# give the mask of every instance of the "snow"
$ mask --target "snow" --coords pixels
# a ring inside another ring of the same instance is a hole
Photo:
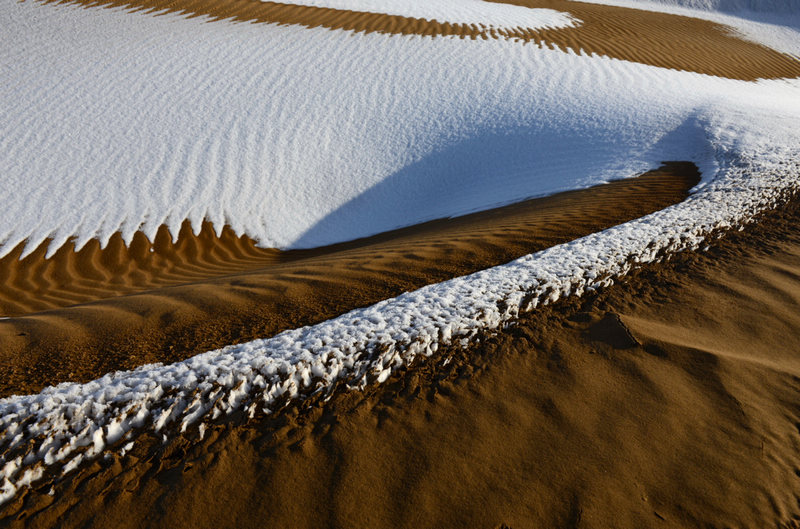
[[[524,311],[610,284],[638,264],[661,259],[665,253],[705,246],[714,231],[743,225],[763,210],[777,205],[800,186],[800,80],[777,80],[749,83],[546,49],[510,40],[477,40],[359,33],[184,18],[0,0],[0,153],[0,178],[12,197],[0,212],[0,238],[5,252],[26,239],[32,247],[51,236],[55,248],[69,238],[106,240],[118,229],[128,238],[139,228],[152,236],[162,222],[176,230],[184,218],[225,223],[268,246],[297,247],[314,246],[634,174],[668,160],[695,160],[704,177],[689,200],[643,218],[472,275],[429,286],[319,324],[202,354],[177,364],[145,366],[82,384],[65,383],[35,394],[0,399],[0,504],[45,475],[69,472],[110,449],[128,451],[138,432],[151,431],[167,439],[236,411],[268,413],[314,392],[326,394],[339,383],[355,389],[384,381],[395,371],[450,344],[467,344],[477,332],[501,328]]]
[[[736,142],[729,134],[737,125],[715,116],[703,116],[718,133],[710,137],[720,164],[719,176],[686,201],[649,216],[476,274],[429,286],[313,326],[285,332],[274,337],[205,353],[174,365],[146,365],[134,371],[113,373],[86,384],[65,383],[37,394],[0,399],[0,445],[6,465],[1,472],[0,503],[42,475],[43,463],[62,466],[64,474],[120,443],[121,432],[150,429],[168,436],[241,409],[273,411],[292,399],[319,392],[329,392],[340,381],[355,389],[385,381],[391,373],[422,356],[430,356],[447,343],[467,345],[476,332],[498,329],[521,313],[565,297],[612,284],[614,279],[640,263],[657,260],[667,253],[704,246],[708,234],[746,222],[757,212],[776,205],[800,184],[800,155],[779,148],[753,159],[735,153]],[[18,453],[27,454],[23,464]],[[198,426],[201,437],[206,426]],[[121,450],[129,451],[130,441]]]
[[[531,8],[507,4],[486,2],[481,0],[409,0],[389,2],[385,0],[314,0],[296,1],[288,0],[281,3],[334,9],[386,14],[433,21],[472,25],[479,28],[512,30],[519,29],[536,29],[574,26],[574,20],[566,14],[551,9]]]
[[[701,10],[739,14],[744,13],[762,13],[772,15],[797,14],[800,10],[800,0],[794,0],[626,0],[628,4],[650,4],[654,6],[670,6]],[[607,3],[601,0],[593,3]]]
[[[176,234],[187,217],[198,230],[204,217],[220,228],[226,223],[267,247],[300,248],[331,244],[429,220],[466,213],[553,192],[588,186],[652,167],[654,161],[695,154],[666,136],[698,107],[717,99],[713,85],[686,75],[679,82],[703,87],[681,102],[669,71],[647,70],[600,57],[592,60],[507,40],[410,37],[188,19],[175,15],[151,16],[115,10],[1,0],[3,31],[0,35],[0,181],[18,197],[0,210],[0,256],[25,240],[29,251],[50,237],[50,253],[74,236],[79,247],[94,237],[105,243],[118,230],[129,241],[139,229],[152,238],[163,223]],[[650,97],[630,91],[629,79],[639,79]],[[723,91],[733,84],[718,80]]]

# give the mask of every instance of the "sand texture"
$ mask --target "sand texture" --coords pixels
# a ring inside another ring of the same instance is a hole
[[[453,35],[468,38],[513,38],[551,48],[583,54],[593,54],[661,67],[744,80],[764,78],[792,78],[800,76],[800,60],[761,45],[741,39],[724,26],[700,19],[648,11],[562,0],[504,0],[505,3],[535,8],[548,8],[569,13],[582,22],[577,27],[533,30],[486,30],[471,26],[380,14],[249,0],[68,0],[88,6],[104,6],[123,7],[156,12],[178,12],[193,15],[206,15],[216,18],[343,29],[361,32],[375,32],[437,36]]]
[[[210,428],[199,443],[195,431],[164,445],[157,439],[142,441],[128,454],[97,462],[64,479],[49,480],[14,500],[2,522],[11,527],[48,527],[57,519],[70,526],[93,527],[354,527],[798,527],[800,416],[798,401],[800,302],[800,203],[796,201],[741,232],[730,232],[707,251],[678,253],[667,263],[646,266],[607,290],[530,313],[517,324],[444,361],[449,353],[363,393],[340,393],[327,403],[313,402],[249,424],[238,416]]]
[[[252,242],[226,231],[218,239],[209,225],[196,237],[186,225],[177,243],[172,243],[165,229],[152,245],[142,235],[127,249],[118,236],[104,251],[94,242],[75,254],[71,246],[62,247],[52,259],[44,259],[44,246],[19,262],[20,248],[0,262],[6,281],[0,285],[0,305],[11,318],[0,321],[0,364],[6,375],[0,379],[0,395],[36,392],[46,385],[67,381],[88,381],[114,370],[134,368],[145,363],[177,361],[208,350],[276,334],[283,330],[308,325],[425,285],[480,270],[656,211],[682,200],[700,177],[694,164],[675,162],[636,178],[618,181],[585,190],[568,192],[462,217],[432,222],[349,243],[314,250],[282,252],[256,248]]]

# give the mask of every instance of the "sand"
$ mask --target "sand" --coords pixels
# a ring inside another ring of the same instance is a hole
[[[254,0],[50,0],[57,3],[77,3],[88,6],[124,7],[155,12],[178,12],[190,15],[207,15],[217,19],[295,24],[356,31],[435,36],[453,35],[468,38],[513,38],[554,49],[569,50],[583,54],[593,54],[661,67],[750,81],[762,78],[792,78],[800,76],[800,60],[737,37],[728,28],[712,22],[676,15],[563,0],[504,0],[505,3],[538,8],[549,8],[569,13],[583,22],[578,27],[518,32],[479,31],[473,27],[379,14],[300,6]]]
[[[503,332],[482,335],[477,346],[446,351],[363,392],[336,392],[330,401],[311,400],[253,420],[235,414],[200,434],[195,428],[167,442],[144,434],[128,454],[111,453],[65,476],[48,475],[0,509],[0,527],[491,527],[800,527],[800,233],[800,199],[742,231],[729,233],[706,252],[682,252],[666,263],[648,265],[608,289],[532,312]],[[264,249],[224,228],[218,237],[208,222],[197,236],[185,224],[178,241],[171,241],[165,227],[152,243],[139,233],[128,248],[117,235],[104,251],[95,241],[76,253],[70,243],[46,260],[44,245],[20,262],[21,245],[0,264],[0,330],[0,396],[32,392],[61,381],[87,381],[114,369],[131,369],[148,362],[174,362],[199,352],[317,322],[420,286],[479,270],[653,212],[683,199],[698,177],[695,167],[684,161],[639,177],[455,219],[446,219],[332,247],[292,252]],[[800,61],[735,37],[718,24],[684,17],[559,0],[516,2],[567,11],[584,22],[577,28],[506,34],[396,17],[239,0],[101,0],[83,5],[186,12],[190,15],[368,31],[473,38],[516,38],[540,45],[741,80],[800,76]]]
[[[798,338],[800,334],[800,200],[796,200],[741,232],[728,233],[706,252],[683,252],[666,263],[649,265],[601,293],[570,300],[526,315],[517,325],[495,335],[483,335],[481,343],[443,363],[447,352],[366,392],[338,393],[329,403],[311,402],[249,423],[237,417],[209,429],[200,443],[194,431],[164,446],[159,439],[144,439],[127,456],[114,455],[63,479],[46,480],[33,491],[15,499],[0,522],[8,526],[49,527],[56,520],[68,527],[511,527],[798,527],[800,523],[800,427]]]
[[[209,225],[196,237],[186,225],[178,241],[172,244],[165,229],[152,245],[141,235],[128,249],[117,236],[105,251],[95,241],[76,253],[70,244],[60,249],[51,260],[44,259],[45,246],[19,262],[20,247],[0,262],[6,280],[0,284],[0,307],[13,318],[0,321],[0,395],[37,392],[46,386],[66,381],[89,381],[113,370],[132,369],[148,362],[175,362],[201,352],[272,335],[281,331],[318,322],[428,284],[477,271],[644,215],[683,200],[700,177],[694,164],[675,162],[641,176],[579,191],[568,192],[462,217],[435,221],[361,240],[314,250],[282,252],[256,248],[253,242],[225,230],[218,239]]]

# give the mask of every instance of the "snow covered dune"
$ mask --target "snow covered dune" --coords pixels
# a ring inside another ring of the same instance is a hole
[[[164,223],[176,234],[185,218],[198,228],[204,218],[255,238],[263,246],[290,248],[318,246],[566,189],[579,188],[651,167],[664,159],[693,158],[694,148],[677,150],[669,134],[697,109],[717,99],[714,84],[699,83],[700,76],[673,77],[669,71],[635,68],[609,60],[580,57],[508,41],[470,41],[392,36],[224,22],[210,24],[173,15],[155,17],[115,10],[4,0],[0,6],[5,26],[0,39],[0,60],[4,81],[0,87],[0,120],[3,185],[16,196],[0,213],[0,255],[26,240],[29,250],[52,238],[51,253],[74,236],[78,247],[93,237],[104,243],[119,230],[128,242],[139,229],[151,238]]]
[[[522,30],[533,30],[542,28],[570,27],[576,22],[566,14],[549,9],[531,8],[508,4],[486,2],[482,0],[406,0],[402,2],[387,2],[379,0],[291,0],[280,3],[362,12],[380,13],[418,19],[456,24],[464,24],[489,29]]]
[[[270,412],[292,400],[345,383],[354,388],[384,381],[395,370],[441,347],[510,322],[519,312],[606,285],[636,265],[675,251],[701,246],[712,232],[740,225],[794,193],[800,183],[800,80],[746,82],[525,45],[509,40],[468,40],[217,22],[112,10],[0,0],[3,30],[0,36],[0,176],[8,195],[0,214],[2,252],[26,240],[31,248],[50,238],[53,250],[72,237],[106,241],[119,229],[128,240],[139,229],[152,236],[163,223],[176,231],[186,218],[199,227],[204,218],[254,237],[266,246],[311,247],[639,173],[666,160],[694,160],[705,178],[687,201],[643,218],[497,267],[400,296],[311,327],[211,352],[171,365],[150,365],[83,384],[63,384],[38,394],[0,399],[0,503],[48,472],[68,472],[107,449],[130,444],[143,430],[169,436],[237,410]]]
[[[670,13],[709,20],[730,26],[735,33],[743,38],[777,49],[800,58],[800,2],[796,0],[613,0],[582,0],[591,3]]]
[[[111,447],[129,449],[143,430],[161,434],[165,439],[192,426],[204,429],[203,423],[240,410],[249,414],[268,413],[308,394],[331,391],[338,382],[354,388],[385,381],[394,371],[413,362],[417,356],[433,356],[442,344],[465,343],[478,331],[495,329],[514,319],[521,312],[609,284],[638,263],[651,262],[667,253],[699,247],[712,232],[745,223],[760,211],[778,205],[800,186],[800,153],[782,150],[758,153],[759,162],[726,150],[727,134],[737,126],[722,121],[712,141],[722,167],[717,178],[685,202],[636,221],[478,273],[427,287],[314,326],[288,331],[273,338],[208,352],[177,364],[144,366],[134,371],[111,374],[87,384],[63,384],[34,395],[0,400],[0,451],[5,464],[1,472],[0,503],[13,498],[20,488],[35,482],[47,472],[67,473]]]
[[[728,13],[740,13],[744,12],[773,14],[788,14],[795,15],[800,12],[800,2],[797,0],[646,0],[647,2],[669,6],[681,7],[711,11],[716,11]],[[636,4],[636,0],[633,0],[632,4]]]

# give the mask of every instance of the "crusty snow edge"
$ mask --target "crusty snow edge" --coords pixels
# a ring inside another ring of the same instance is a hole
[[[35,395],[15,396],[0,401],[0,504],[9,500],[21,489],[49,473],[66,473],[108,449],[129,448],[139,432],[150,431],[169,437],[192,426],[238,410],[253,414],[261,408],[267,414],[290,401],[315,393],[330,391],[338,382],[354,389],[385,381],[393,371],[412,362],[419,355],[432,356],[440,345],[457,343],[482,330],[497,329],[523,311],[609,284],[636,265],[660,259],[664,254],[699,247],[710,234],[747,223],[758,213],[778,205],[799,186],[800,156],[788,161],[784,156],[720,159],[717,177],[683,202],[640,219],[467,276],[428,286],[310,327],[283,332],[274,337],[212,351],[172,365],[147,365],[133,371],[112,373],[86,384],[64,383]]]

